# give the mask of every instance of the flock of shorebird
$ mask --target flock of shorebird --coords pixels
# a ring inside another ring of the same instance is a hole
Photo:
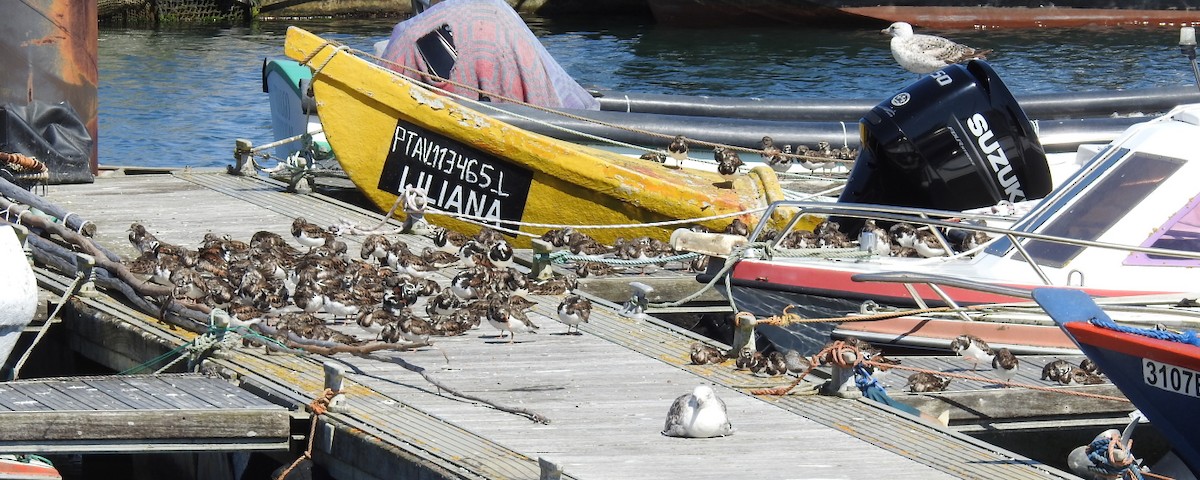
[[[567,326],[567,333],[578,334],[579,325],[588,321],[592,303],[573,291],[577,283],[574,276],[559,276],[536,282],[513,266],[513,249],[500,234],[487,228],[472,238],[444,229],[434,228],[433,245],[414,251],[405,241],[375,233],[364,238],[357,260],[348,254],[348,246],[330,230],[297,217],[291,227],[291,238],[300,248],[274,232],[258,231],[246,242],[209,233],[195,250],[161,241],[142,224],[132,223],[127,236],[140,255],[126,264],[129,270],[155,283],[171,287],[173,300],[194,302],[225,310],[239,325],[264,322],[284,333],[290,332],[302,337],[354,344],[362,340],[327,327],[330,323],[354,322],[385,342],[429,343],[429,337],[459,335],[486,322],[512,341],[517,333],[536,332],[539,328],[525,313],[535,303],[525,295],[563,295],[555,318]],[[433,273],[444,270],[450,282],[439,282]]]

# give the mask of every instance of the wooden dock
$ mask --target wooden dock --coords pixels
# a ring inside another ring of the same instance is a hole
[[[123,453],[138,452],[261,450],[288,451],[291,439],[291,415],[288,409],[278,406],[233,385],[224,379],[193,374],[167,374],[163,375],[125,375],[121,376],[37,379],[0,383],[0,451],[17,454],[84,453]]]
[[[437,339],[434,347],[410,351],[383,351],[364,356],[267,353],[261,348],[224,348],[201,364],[203,369],[229,379],[265,399],[302,408],[323,392],[323,363],[332,361],[346,369],[345,403],[319,417],[313,459],[339,478],[538,478],[540,459],[559,465],[565,478],[864,478],[1070,478],[1074,476],[946,428],[931,425],[871,401],[812,395],[753,397],[748,389],[785,383],[784,377],[764,378],[724,365],[689,366],[687,348],[699,337],[650,316],[634,320],[597,305],[581,336],[561,335],[566,327],[552,319],[559,296],[530,296],[539,302],[529,316],[542,327],[540,333],[519,335],[514,343],[497,340],[487,324],[462,336]],[[98,225],[96,240],[112,250],[132,256],[125,229],[139,221],[165,241],[195,248],[207,231],[241,240],[262,229],[286,235],[297,215],[324,226],[347,221],[366,226],[378,222],[378,214],[319,195],[288,194],[278,182],[211,172],[184,173],[101,177],[94,184],[50,186],[45,198]],[[193,339],[198,334],[173,328],[106,295],[71,300],[64,322],[76,350],[115,370],[125,370]],[[664,437],[659,432],[671,401],[701,383],[712,384],[726,404],[737,433],[728,437],[701,440]],[[65,288],[70,279],[39,271],[46,288]],[[490,405],[534,413],[549,420],[544,424]],[[441,391],[430,379],[487,403]],[[406,235],[403,239],[417,249],[430,241]],[[366,336],[356,325],[343,325],[344,332]],[[343,237],[356,253],[359,238]]]

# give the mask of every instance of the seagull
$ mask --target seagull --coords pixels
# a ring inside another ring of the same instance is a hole
[[[950,348],[953,352],[962,357],[967,361],[973,364],[973,369],[977,371],[979,363],[989,364],[993,361],[994,354],[985,341],[978,337],[966,333],[955,338],[950,344]]]
[[[689,438],[707,438],[731,435],[734,430],[728,418],[726,406],[722,400],[718,398],[712,388],[707,385],[699,385],[691,393],[682,395],[675,400],[668,413],[662,434],[667,436]]]
[[[689,149],[687,139],[682,135],[677,135],[667,147],[667,152],[670,157],[676,161],[675,165],[667,165],[677,168],[681,167],[684,160],[688,158],[688,153]]]
[[[690,348],[690,359],[693,365],[701,365],[721,363],[725,358],[722,352],[717,347],[701,342],[693,342]]]
[[[557,307],[557,319],[562,323],[568,326],[566,334],[581,335],[578,329],[579,323],[587,323],[592,305],[588,299],[575,294],[568,294]],[[574,326],[574,332],[571,331]]]
[[[892,36],[890,47],[894,58],[906,70],[921,75],[936,71],[949,65],[975,59],[984,59],[992,50],[978,49],[962,45],[942,37],[922,34],[914,34],[912,26],[905,22],[896,22],[880,32]]]
[[[1013,379],[1019,367],[1019,361],[1015,355],[1007,348],[1000,348],[996,350],[992,360],[992,366],[993,370],[1001,382],[1008,383]]]

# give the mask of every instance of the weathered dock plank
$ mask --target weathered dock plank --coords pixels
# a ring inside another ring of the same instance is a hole
[[[746,389],[784,382],[733,370],[732,365],[687,366],[687,346],[698,337],[651,318],[640,320],[620,317],[611,309],[598,307],[580,336],[561,335],[566,328],[551,318],[558,297],[533,297],[540,303],[529,315],[543,327],[539,333],[518,335],[515,342],[497,339],[487,324],[464,335],[436,340],[435,347],[403,352],[384,351],[361,357],[272,354],[246,347],[221,350],[204,365],[251,388],[304,406],[322,391],[322,362],[333,361],[347,368],[346,403],[320,418],[315,459],[340,476],[390,477],[409,472],[413,477],[494,478],[536,478],[538,456],[559,462],[571,478],[675,478],[685,475],[707,478],[773,478],[783,476],[849,478],[884,475],[890,478],[1038,478],[1070,476],[1020,456],[864,401],[798,395],[766,399],[747,394]],[[132,221],[140,221],[164,241],[195,247],[206,231],[246,240],[257,229],[285,234],[296,215],[325,226],[346,221],[368,226],[379,220],[377,214],[315,196],[284,194],[279,183],[192,171],[172,176],[99,178],[94,185],[52,187],[47,198],[98,224],[98,242],[132,257],[124,231]],[[659,435],[670,402],[700,383],[715,383],[738,431],[729,438],[686,440]],[[120,310],[111,299],[81,299],[79,312],[110,324],[133,325],[168,343],[189,341],[195,334],[170,330],[146,315]],[[551,419],[544,425],[482,403],[447,394],[420,375],[496,404],[528,409]],[[404,236],[409,245],[429,245],[428,239]],[[346,237],[354,253],[358,239]]]
[[[124,376],[34,379],[3,383],[3,390],[13,393],[0,396],[0,404],[7,408],[0,412],[0,450],[16,453],[104,453],[147,450],[168,451],[223,450],[237,449],[258,450],[287,450],[291,434],[291,413],[286,409],[241,390],[222,379],[191,374],[161,376]],[[190,393],[199,389],[206,390],[222,398],[218,403],[201,400]],[[31,409],[21,407],[32,401],[45,408]]]

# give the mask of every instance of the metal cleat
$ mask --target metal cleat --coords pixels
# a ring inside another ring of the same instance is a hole
[[[842,398],[857,398],[862,396],[862,392],[855,382],[855,371],[853,365],[855,358],[854,354],[850,352],[843,352],[843,362],[852,365],[849,367],[841,367],[836,364],[832,365],[831,372],[831,379],[823,386],[822,393],[826,395],[836,396]]]
[[[329,400],[329,407],[331,411],[335,411],[344,407],[346,402],[346,395],[342,393],[344,386],[344,381],[345,367],[340,364],[329,362],[324,362],[323,366],[325,378],[324,387],[337,393]]]
[[[540,239],[532,239],[531,242],[532,254],[533,252],[530,277],[539,280],[546,280],[553,277],[554,272],[551,266],[552,262],[550,256],[553,247],[550,243]]]
[[[254,176],[257,174],[254,168],[254,163],[251,158],[254,153],[253,145],[251,141],[246,139],[235,139],[234,157],[236,161],[236,165],[227,169],[228,173],[233,175],[248,176]]]
[[[424,235],[429,233],[430,229],[428,221],[424,218],[425,212],[429,202],[425,189],[411,186],[406,188],[402,193],[404,200],[405,217],[402,232],[407,233],[411,233]]]
[[[618,313],[624,317],[638,319],[644,318],[646,309],[648,305],[648,295],[654,291],[653,287],[640,282],[631,282],[632,294],[631,298],[626,302]]]

